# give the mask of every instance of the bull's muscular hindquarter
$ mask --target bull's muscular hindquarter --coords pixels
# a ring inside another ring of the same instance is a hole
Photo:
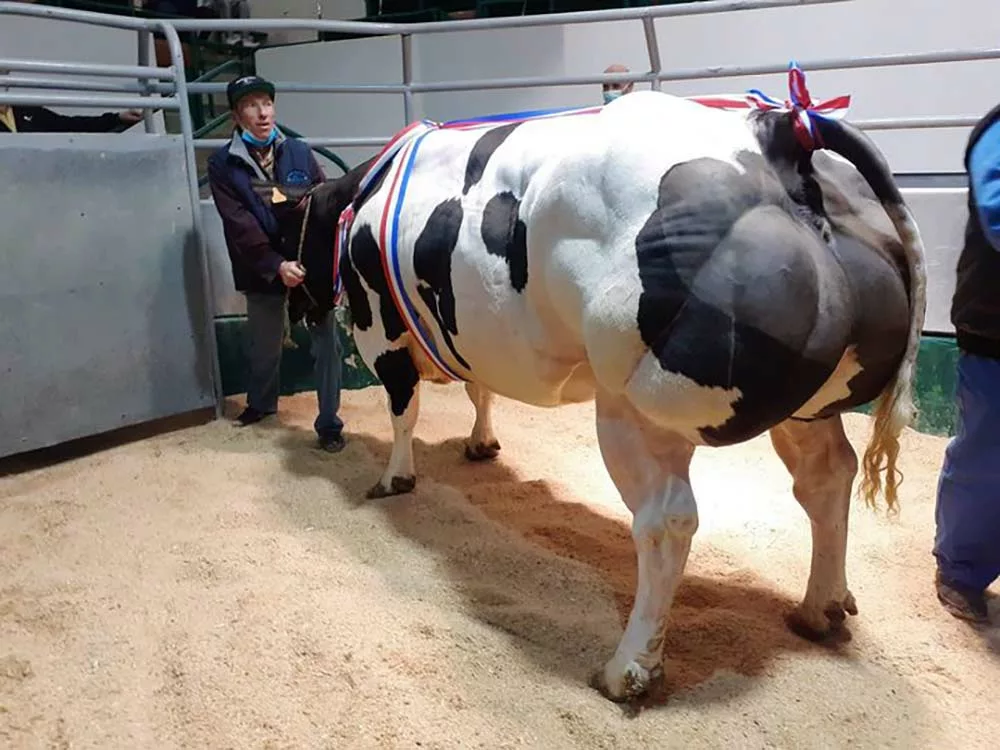
[[[638,254],[644,290],[639,305],[639,326],[648,349],[625,386],[625,392],[639,411],[655,423],[705,445],[731,445],[750,439],[790,416],[812,396],[832,374],[848,346],[854,315],[848,279],[817,235],[779,205],[765,205],[746,210],[713,247],[714,233],[705,232],[706,247],[699,253],[690,251],[690,233],[668,216],[655,228],[648,227],[638,241],[653,244],[650,234],[657,238],[656,250]],[[675,266],[673,274],[663,273],[663,266]]]

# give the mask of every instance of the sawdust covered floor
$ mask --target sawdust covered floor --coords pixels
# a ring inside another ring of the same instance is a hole
[[[378,389],[344,394],[350,446],[337,457],[312,450],[313,394],[283,400],[280,422],[241,430],[224,421],[194,426],[0,478],[0,746],[7,748],[646,748],[996,747],[1000,658],[995,631],[975,631],[941,611],[932,590],[933,494],[946,440],[907,433],[903,449],[903,516],[893,521],[856,503],[852,510],[848,574],[862,613],[849,621],[854,639],[836,648],[815,647],[786,631],[782,617],[804,591],[809,561],[809,526],[766,436],[734,449],[697,452],[692,473],[702,521],[673,611],[667,646],[670,656],[666,700],[632,718],[587,687],[587,677],[613,652],[632,600],[636,568],[627,515],[599,460],[590,405],[545,411],[500,400],[495,413],[503,457],[490,465],[469,465],[460,454],[473,412],[460,388],[427,387],[415,450],[421,479],[415,494],[377,502],[361,501],[389,455],[391,430]],[[867,437],[868,418],[851,414],[847,427],[856,447]]]

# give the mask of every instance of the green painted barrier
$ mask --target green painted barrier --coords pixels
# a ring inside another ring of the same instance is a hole
[[[955,398],[958,351],[954,338],[945,336],[925,336],[921,341],[914,389],[918,415],[914,428],[923,433],[940,436],[954,435],[957,414]],[[245,393],[247,364],[246,318],[242,316],[216,318],[216,327],[224,394],[228,396]],[[310,337],[303,324],[293,327],[292,337],[298,348],[284,350],[281,368],[281,394],[286,395],[315,390]],[[337,309],[338,331],[344,355],[343,389],[356,390],[380,384],[376,377],[365,365],[348,330],[347,311]],[[860,413],[871,414],[871,404],[856,409]]]
[[[957,419],[957,408],[955,400],[957,377],[958,350],[954,336],[925,335],[921,341],[914,384],[914,399],[919,414],[913,427],[920,432],[940,436],[954,436]],[[855,410],[862,413],[871,414],[872,408],[870,404]]]
[[[246,388],[248,361],[248,346],[246,316],[228,316],[216,318],[215,324],[222,380],[223,394],[228,396],[245,393]],[[291,337],[297,348],[284,350],[280,372],[280,391],[282,395],[292,395],[299,392],[315,390],[314,365],[310,335],[302,323],[292,328]],[[342,309],[338,309],[336,314],[338,324],[337,328],[344,360],[342,388],[350,390],[356,390],[379,384],[378,379],[369,371],[358,352],[353,338],[348,329],[347,313]]]

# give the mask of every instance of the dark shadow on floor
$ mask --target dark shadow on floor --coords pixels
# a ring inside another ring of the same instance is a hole
[[[468,611],[479,620],[510,635],[521,650],[546,669],[581,684],[613,654],[631,608],[636,584],[636,557],[628,523],[601,514],[584,504],[559,498],[546,481],[525,481],[501,458],[485,464],[465,461],[461,438],[430,445],[417,439],[414,446],[419,485],[413,494],[367,502],[363,494],[377,480],[389,456],[392,444],[364,434],[351,434],[345,452],[319,461],[310,446],[315,437],[306,430],[290,428],[279,440],[287,469],[301,476],[322,477],[344,489],[353,504],[376,503],[397,532],[427,548],[444,563],[453,586],[464,595]],[[644,705],[660,705],[673,693],[690,690],[724,669],[748,676],[760,675],[781,654],[823,648],[791,634],[783,620],[796,602],[770,588],[755,573],[741,572],[728,578],[686,575],[678,590],[666,639],[667,679]],[[712,554],[696,537],[694,554]],[[830,646],[836,653],[850,653],[848,648]]]

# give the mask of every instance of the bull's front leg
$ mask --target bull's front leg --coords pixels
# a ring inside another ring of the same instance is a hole
[[[491,407],[494,393],[475,383],[470,382],[465,385],[467,394],[475,407],[476,417],[470,438],[466,445],[465,454],[467,459],[471,461],[479,461],[493,459],[498,455],[501,447],[493,431]]]
[[[387,398],[393,430],[393,446],[388,464],[379,482],[368,491],[367,498],[372,499],[411,492],[416,485],[413,451],[413,435],[419,412],[420,381],[418,372],[407,349],[401,348],[383,352],[375,359],[374,368],[387,393]]]
[[[696,502],[689,482],[689,465],[695,447],[682,437],[655,427],[623,399],[599,392],[597,399],[597,428],[600,448],[609,472],[624,501],[633,513],[632,535],[637,551],[637,584],[634,604],[623,636],[613,657],[593,679],[591,683],[612,700],[627,700],[641,696],[647,691],[651,680],[662,668],[664,633],[675,592],[683,574],[698,521]]]

